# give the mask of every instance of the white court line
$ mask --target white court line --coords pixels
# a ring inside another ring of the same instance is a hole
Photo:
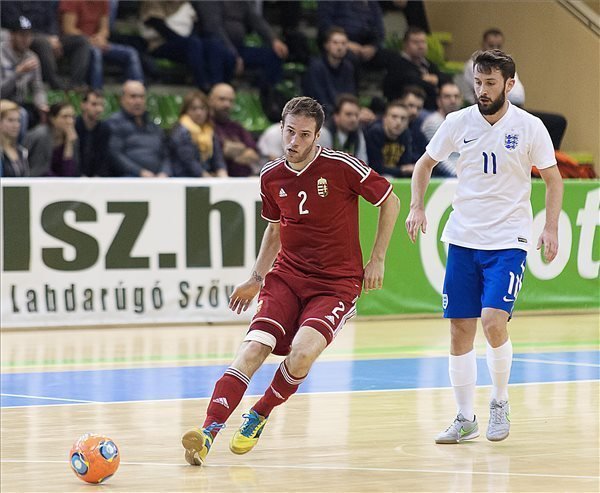
[[[538,363],[554,365],[572,366],[589,367],[595,367],[600,368],[600,364],[590,363],[567,362],[551,360],[543,360],[524,358],[513,357],[513,361],[516,361],[532,363]]]
[[[13,397],[29,399],[51,400],[56,401],[62,401],[76,403],[98,403],[97,401],[93,401],[78,399],[73,399],[54,397],[38,396],[30,395],[14,394],[4,393],[0,393],[0,396]],[[34,407],[32,406],[21,406],[24,407]]]
[[[273,465],[239,464],[210,464],[202,467],[205,468],[234,468],[239,467],[259,469],[285,469],[308,470],[343,471],[358,472],[379,472],[402,473],[443,474],[481,475],[484,476],[505,476],[526,477],[549,478],[563,479],[598,480],[600,476],[574,475],[531,473],[501,472],[477,471],[456,470],[428,469],[388,468],[337,466],[305,465]],[[185,467],[189,469],[190,465],[179,463],[126,462],[121,462],[121,465],[138,466],[163,467]],[[4,463],[41,464],[45,463],[54,464],[68,464],[69,460],[34,460],[0,459],[0,463]]]
[[[97,404],[102,405],[135,404],[173,402],[189,401],[205,399],[209,399],[210,396],[202,397],[175,398],[122,401],[94,401],[74,400],[70,403],[61,404],[35,405],[2,406],[0,409],[14,409],[44,407],[43,408],[70,405],[84,405]],[[448,390],[453,387],[448,386],[446,387],[428,387],[393,389],[346,390],[314,392],[305,392],[293,394],[300,397],[302,396],[325,395],[348,394],[377,393],[423,391]],[[509,384],[510,387],[534,385],[568,384],[581,383],[600,383],[599,379],[586,379],[584,380],[550,381],[551,382],[530,382]],[[245,394],[243,398],[260,398],[264,394]],[[492,388],[491,384],[486,385],[478,385],[477,388]],[[70,399],[47,398],[51,400],[59,400],[72,401]],[[33,399],[36,396],[28,396]],[[1,395],[10,395],[8,394],[0,394]]]

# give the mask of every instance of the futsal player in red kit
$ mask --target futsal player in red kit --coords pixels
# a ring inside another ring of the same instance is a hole
[[[265,165],[260,176],[262,215],[268,223],[251,277],[236,287],[230,298],[229,308],[238,313],[246,310],[255,296],[259,295],[257,308],[246,336],[233,362],[216,384],[207,411],[203,426],[187,432],[182,439],[187,463],[202,466],[217,434],[241,401],[251,378],[271,353],[285,357],[266,392],[243,417],[243,423],[230,440],[230,450],[237,454],[247,453],[255,446],[273,409],[294,394],[307,375],[313,363],[356,311],[355,305],[363,285],[365,291],[382,288],[385,256],[400,206],[391,184],[361,161],[348,154],[316,146],[324,119],[323,107],[311,97],[295,97],[283,108],[281,124],[285,155]],[[358,201],[360,195],[380,209],[376,237],[370,258],[364,267],[359,240]]]

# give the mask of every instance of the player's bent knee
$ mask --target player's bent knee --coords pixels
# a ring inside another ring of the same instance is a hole
[[[291,351],[287,358],[288,369],[294,376],[302,376],[306,374],[318,356],[319,353],[308,348],[300,347],[295,347],[293,346]]]
[[[240,349],[240,353],[242,353],[246,359],[250,359],[252,360],[261,358],[264,359],[271,353],[272,349],[270,346],[258,341],[252,340],[248,341],[244,341]]]

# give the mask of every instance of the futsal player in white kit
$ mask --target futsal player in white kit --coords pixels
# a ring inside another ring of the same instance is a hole
[[[512,346],[507,330],[507,324],[523,281],[527,252],[531,245],[532,213],[530,201],[532,164],[537,167],[546,185],[546,219],[544,228],[537,242],[538,249],[543,246],[545,259],[549,262],[555,258],[558,248],[558,219],[561,208],[563,188],[550,137],[542,121],[508,102],[507,95],[514,85],[515,63],[511,57],[498,49],[473,54],[474,86],[477,104],[449,114],[427,146],[426,151],[416,164],[412,179],[410,211],[406,221],[407,232],[414,243],[420,229],[425,234],[427,225],[424,208],[424,197],[434,166],[454,152],[461,154],[457,164],[458,181],[452,212],[440,239],[449,245],[442,300],[445,318],[450,318],[451,338],[449,373],[457,405],[457,416],[451,425],[436,437],[436,443],[458,443],[480,436],[474,409],[475,388],[477,374],[476,355],[473,345],[479,317],[487,340],[486,360],[493,385],[490,400],[490,417],[486,435],[488,440],[499,441],[508,437],[510,425],[508,386],[513,354]]]

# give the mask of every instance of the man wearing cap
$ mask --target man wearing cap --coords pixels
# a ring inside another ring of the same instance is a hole
[[[39,57],[30,50],[32,39],[32,24],[26,16],[20,16],[9,26],[10,36],[9,41],[1,43],[0,54],[0,98],[9,99],[28,109],[31,117],[36,117],[30,105],[24,102],[32,95],[33,107],[40,112],[48,112],[47,96],[42,80]]]

